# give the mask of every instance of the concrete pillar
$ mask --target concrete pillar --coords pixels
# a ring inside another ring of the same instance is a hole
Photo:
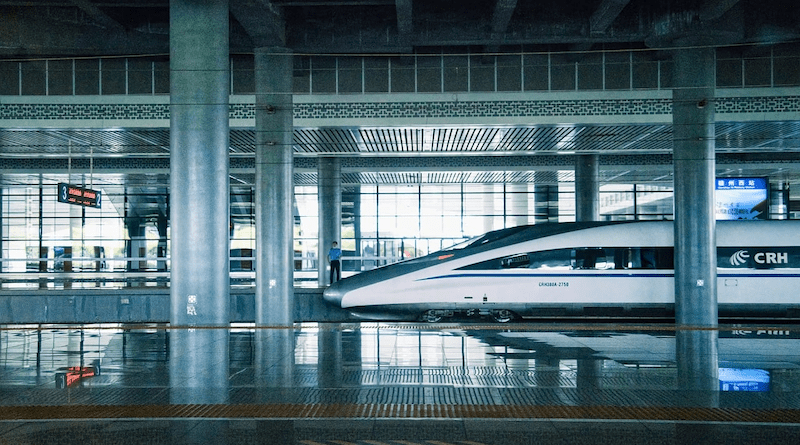
[[[346,326],[342,326],[342,355],[343,365],[347,367],[350,374],[357,373],[355,374],[360,375],[363,367],[362,348],[362,329],[346,329]]]
[[[318,256],[319,260],[318,269],[318,285],[323,286],[329,285],[329,265],[326,258],[333,241],[338,242],[341,248],[341,164],[339,158],[322,158],[318,159],[318,181],[319,239]]]
[[[599,221],[600,217],[599,192],[599,155],[595,154],[577,155],[575,167],[575,197],[576,221],[580,222],[585,221]]]
[[[578,398],[582,403],[589,404],[596,398],[595,391],[601,388],[601,379],[603,363],[603,359],[597,359],[590,356],[586,358],[578,358],[577,362],[576,385],[578,390],[577,394]]]
[[[169,400],[171,404],[178,405],[228,404],[230,369],[229,347],[230,335],[228,329],[171,329],[169,333]],[[214,421],[212,422],[178,422],[175,428],[171,428],[172,443],[207,443],[211,437],[214,443],[224,445],[228,443],[228,422]]]
[[[318,365],[317,370],[318,386],[321,388],[337,388],[342,386],[343,380],[343,356],[342,333],[342,325],[338,323],[327,323],[318,330]]]
[[[228,329],[170,329],[169,334],[169,384],[170,402],[177,404],[209,404],[226,403],[228,399],[229,383],[229,370],[230,366],[229,347],[230,335]]]
[[[715,214],[714,210],[715,152],[714,129],[715,53],[713,48],[699,48],[676,51],[674,68],[676,87],[673,92],[673,136],[675,223],[675,266],[676,320],[679,325],[717,326]]]
[[[679,326],[676,332],[676,361],[678,373],[678,385],[680,389],[697,391],[695,395],[699,403],[704,406],[717,406],[718,402],[719,380],[718,339],[718,331],[709,329],[698,329],[691,327],[683,328]]]
[[[229,158],[229,13],[227,0],[171,0],[170,5],[170,201],[172,230],[171,259],[171,298],[170,321],[173,326],[228,326],[230,321],[229,306]]]
[[[291,327],[281,328],[270,328],[255,329],[254,385],[256,386],[260,403],[274,403],[278,400],[285,400],[291,397],[290,392],[294,385],[295,352],[295,332]]]
[[[559,381],[560,371],[560,360],[558,356],[552,355],[552,353],[537,353],[534,365],[536,387],[557,387],[561,386]]]
[[[255,310],[256,324],[289,326],[293,324],[293,173],[292,55],[290,51],[284,48],[257,48],[255,53],[256,109],[256,176],[255,180],[256,234],[256,289]]]
[[[675,221],[674,227],[675,299],[676,324],[678,329],[676,337],[676,359],[678,371],[678,381],[682,389],[707,391],[711,394],[718,389],[718,332],[714,329],[718,323],[714,187],[715,179],[715,130],[714,126],[715,52],[713,47],[698,47],[675,51],[674,58],[675,88],[673,92],[673,140]],[[712,394],[709,404],[715,404]]]

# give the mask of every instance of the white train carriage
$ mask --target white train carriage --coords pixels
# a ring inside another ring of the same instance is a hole
[[[674,316],[674,229],[671,221],[648,222],[598,222],[524,226],[494,231],[443,251],[376,269],[337,282],[323,292],[326,301],[367,319],[418,319],[433,321],[456,315],[489,315],[499,322],[527,316]],[[717,290],[720,316],[800,317],[800,221],[718,221],[717,226]]]

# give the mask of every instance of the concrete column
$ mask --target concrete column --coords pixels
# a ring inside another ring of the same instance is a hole
[[[591,357],[587,358],[577,358],[577,365],[576,385],[578,390],[577,395],[582,402],[589,404],[596,396],[594,391],[601,387],[600,378],[602,373],[603,359],[598,359]]]
[[[170,167],[171,249],[171,298],[170,321],[173,326],[228,326],[230,321],[229,306],[229,143],[229,13],[227,0],[171,0],[170,5]]]
[[[678,372],[678,384],[680,389],[698,391],[695,395],[700,403],[705,406],[717,406],[718,402],[719,380],[718,341],[718,331],[709,329],[679,328],[676,332],[676,361]]]
[[[341,169],[340,158],[318,158],[318,179],[319,239],[318,256],[319,260],[318,269],[319,274],[318,281],[319,286],[325,286],[329,284],[329,265],[326,258],[333,241],[338,242],[341,248]]]
[[[338,323],[328,323],[318,330],[318,385],[322,388],[337,388],[342,386],[343,380],[343,356],[342,333],[342,325]]]
[[[169,386],[170,402],[176,404],[211,404],[224,403],[228,402],[230,360],[229,353],[230,335],[228,329],[170,329],[169,334]]]
[[[674,68],[676,87],[673,91],[673,136],[675,223],[675,264],[676,322],[680,325],[703,326],[717,326],[715,215],[714,209],[715,153],[714,105],[715,83],[715,53],[713,48],[699,48],[676,51]]]
[[[169,400],[171,404],[179,405],[198,404],[228,404],[230,369],[229,347],[230,335],[228,329],[172,329],[169,333]],[[219,421],[205,422],[178,422],[175,428],[171,428],[172,443],[207,443],[211,437],[214,443],[224,445],[228,443],[227,434],[228,422]]]
[[[295,350],[295,331],[290,327],[285,328],[277,328],[256,329],[254,337],[255,342],[254,373],[254,382],[260,403],[273,403],[277,400],[287,400],[291,395],[291,390],[294,384]]]
[[[718,323],[714,187],[715,179],[715,130],[714,126],[715,52],[713,47],[702,47],[675,51],[674,58],[675,88],[673,92],[673,140],[675,222],[674,226],[675,300],[676,324],[678,329],[676,337],[676,360],[678,371],[678,381],[682,389],[705,391],[710,397],[707,404],[715,404],[714,392],[718,390],[718,332],[714,329]]]
[[[560,358],[549,353],[537,353],[534,365],[536,387],[559,387],[560,365]]]
[[[349,373],[357,373],[360,375],[363,367],[362,348],[362,329],[354,329],[350,330],[342,329],[342,357],[343,363],[347,366]]]
[[[258,48],[255,53],[256,109],[256,173],[255,184],[256,230],[256,284],[255,315],[257,324],[289,326],[294,323],[293,304],[293,139],[292,57],[291,52],[284,48]]]
[[[599,221],[600,217],[599,192],[599,155],[595,154],[577,156],[575,168],[575,195],[576,221],[580,222],[585,221]]]

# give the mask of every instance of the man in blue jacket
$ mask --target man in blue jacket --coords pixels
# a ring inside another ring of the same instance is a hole
[[[340,260],[342,253],[341,249],[338,247],[338,243],[334,241],[330,250],[329,251],[327,258],[330,264],[330,284],[333,284],[334,280],[334,270],[336,274],[336,281],[340,280],[341,276],[341,269]]]

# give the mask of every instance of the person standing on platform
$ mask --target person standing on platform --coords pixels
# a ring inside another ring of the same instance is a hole
[[[330,284],[334,284],[334,271],[336,275],[336,281],[340,280],[341,276],[341,267],[340,260],[342,253],[341,249],[338,247],[338,243],[334,241],[330,250],[329,251],[327,258],[330,264]]]

